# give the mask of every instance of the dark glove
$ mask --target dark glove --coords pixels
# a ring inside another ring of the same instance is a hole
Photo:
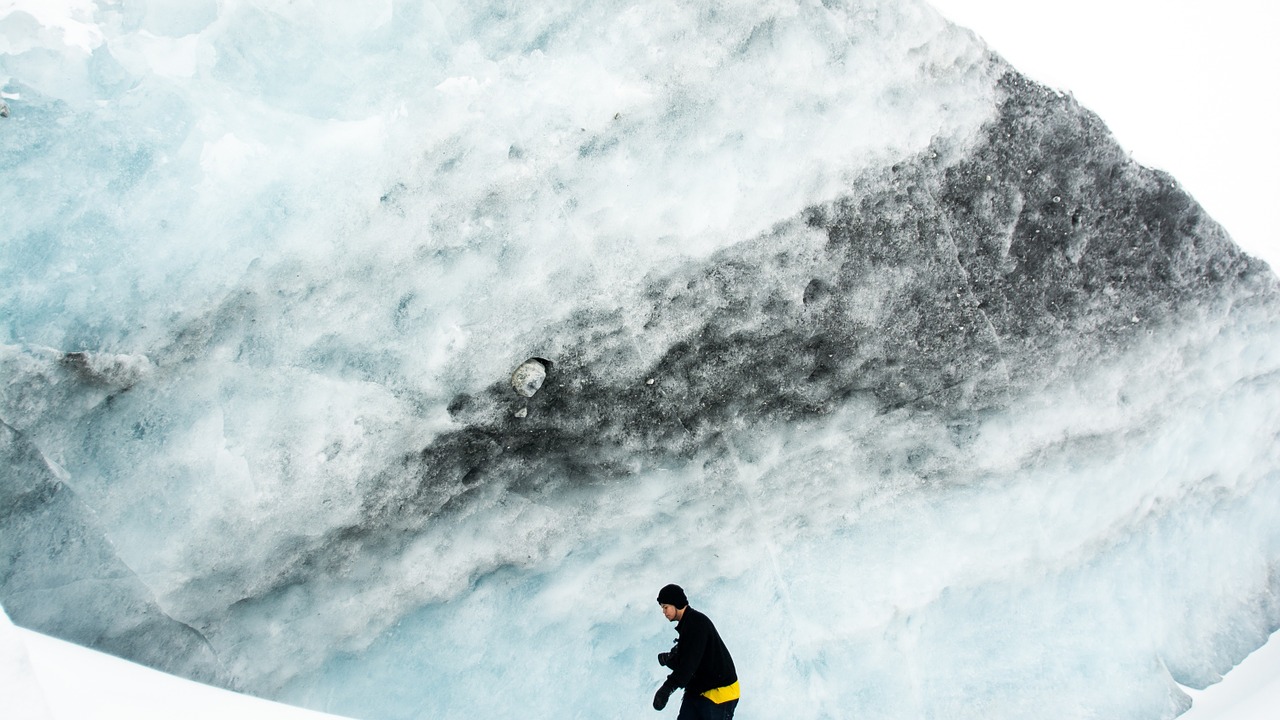
[[[675,689],[664,683],[657,691],[654,697],[653,704],[654,709],[658,711],[663,710],[666,706],[670,697]]]
[[[658,658],[659,665],[674,669],[677,663],[677,656],[679,649],[679,640],[677,637],[675,644],[669,652],[659,653]]]

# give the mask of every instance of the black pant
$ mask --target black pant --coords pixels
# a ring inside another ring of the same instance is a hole
[[[738,700],[734,700],[718,704],[701,695],[685,692],[677,720],[732,720]]]

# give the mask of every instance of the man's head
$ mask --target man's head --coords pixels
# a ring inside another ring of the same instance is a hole
[[[657,600],[667,621],[675,622],[682,618],[683,613],[688,604],[687,598],[682,588],[677,585],[670,584],[663,587],[658,593]]]

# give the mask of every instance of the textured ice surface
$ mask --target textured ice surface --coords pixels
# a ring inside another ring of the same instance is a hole
[[[662,583],[680,581],[726,636],[744,680],[743,716],[770,717],[784,701],[798,717],[1170,717],[1187,705],[1177,685],[1206,686],[1280,625],[1274,569],[1280,543],[1275,281],[1266,266],[1243,255],[1171,178],[1133,164],[1088,110],[1025,79],[921,3],[600,4],[88,3],[58,27],[21,8],[0,17],[0,76],[11,113],[0,125],[5,240],[0,246],[0,402],[6,470],[0,545],[0,598],[16,623],[252,692],[356,717],[619,717],[645,707],[661,673],[652,658],[671,638],[651,599]],[[528,358],[546,359],[547,376],[532,398],[512,390],[512,372]]]

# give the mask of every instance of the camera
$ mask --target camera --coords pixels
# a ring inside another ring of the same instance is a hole
[[[677,638],[670,651],[658,654],[658,661],[660,665],[673,669],[677,666],[678,648],[679,639]]]

